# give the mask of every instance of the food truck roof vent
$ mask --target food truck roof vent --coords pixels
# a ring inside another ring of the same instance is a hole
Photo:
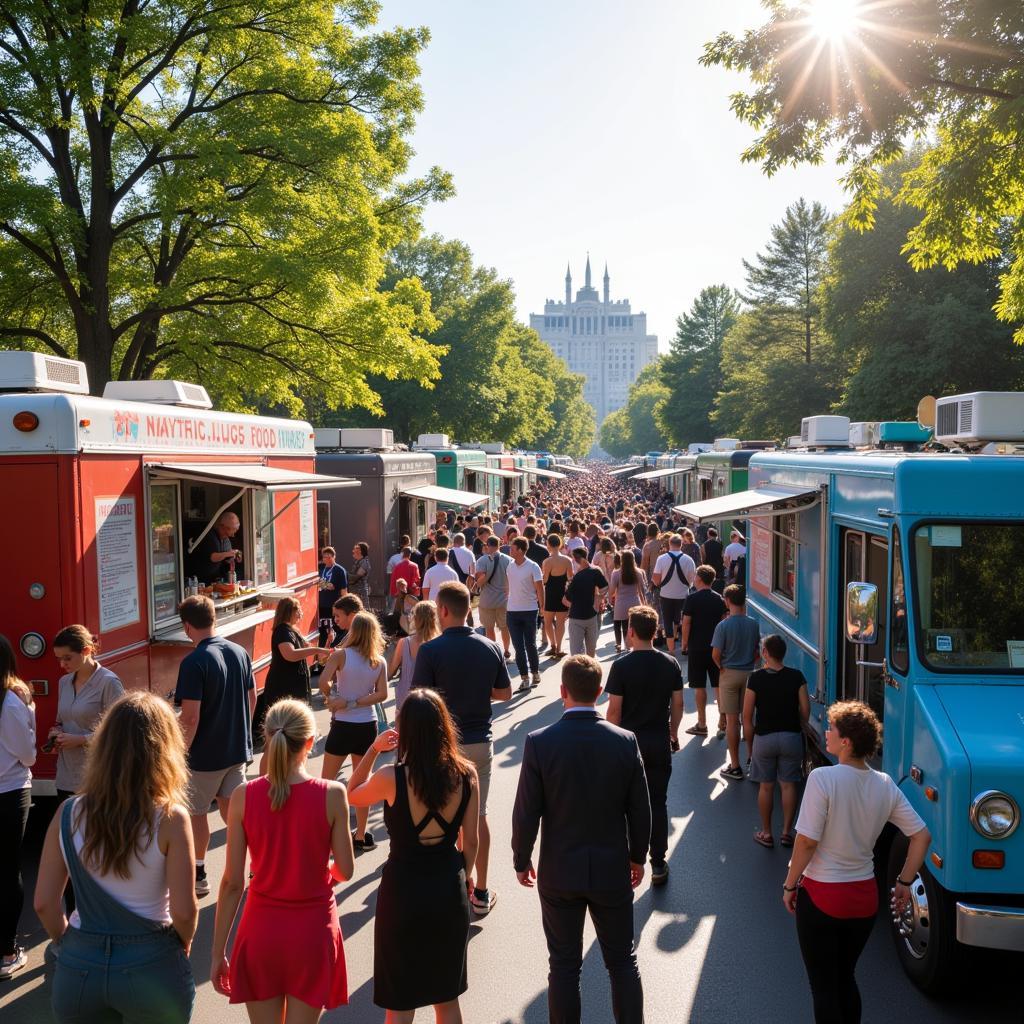
[[[85,364],[79,361],[26,351],[1,351],[0,356],[0,391],[33,392],[50,392],[80,394],[89,394],[88,378]]]
[[[417,441],[417,446],[422,449],[428,449],[447,448],[451,447],[449,437],[449,435],[442,433],[428,433],[419,435]]]
[[[850,418],[842,416],[821,415],[803,418],[801,422],[801,441],[809,447],[830,447],[847,448],[850,444]]]
[[[506,448],[503,442],[476,442],[468,443],[464,442],[459,445],[464,449],[481,451],[487,454],[502,454],[506,453]]]
[[[126,401],[178,406],[197,409],[211,409],[213,404],[205,388],[199,385],[187,382],[160,379],[139,381],[111,381],[104,387],[103,398],[114,401]]]
[[[936,399],[935,440],[945,444],[981,444],[991,441],[1024,442],[1024,394],[1015,392],[976,392]]]
[[[712,451],[731,451],[739,449],[740,445],[740,440],[736,438],[716,438],[714,441]]]
[[[854,448],[873,448],[878,446],[879,440],[879,428],[880,424],[876,421],[863,421],[850,424],[848,436],[849,445]]]
[[[392,429],[378,428],[345,428],[329,427],[314,429],[314,444],[317,449],[378,450],[382,451],[394,448],[394,437]]]

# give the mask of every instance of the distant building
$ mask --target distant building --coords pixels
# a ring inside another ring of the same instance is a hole
[[[644,367],[657,358],[657,336],[647,334],[646,313],[633,313],[628,299],[615,301],[610,300],[610,280],[606,264],[603,282],[603,297],[592,287],[590,259],[588,254],[583,285],[573,301],[571,271],[567,266],[564,302],[546,300],[543,314],[530,314],[530,325],[559,357],[565,360],[570,370],[585,377],[584,397],[594,410],[598,428],[608,415],[626,404],[629,388]]]

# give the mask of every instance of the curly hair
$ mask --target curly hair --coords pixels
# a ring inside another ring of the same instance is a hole
[[[880,745],[882,736],[882,724],[873,710],[866,704],[860,701],[853,700],[834,703],[828,710],[828,719],[830,728],[836,731],[841,737],[850,741],[853,755],[859,758],[871,757],[876,753]]]

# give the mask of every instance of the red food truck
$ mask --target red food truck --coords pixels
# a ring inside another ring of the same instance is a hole
[[[217,607],[218,631],[249,650],[261,685],[270,659],[270,638],[276,601],[292,595],[302,603],[304,633],[315,636],[319,579],[314,491],[360,485],[357,480],[314,473],[313,429],[305,422],[214,411],[203,387],[176,381],[112,382],[100,398],[89,396],[84,364],[29,352],[0,352],[0,478],[6,498],[0,505],[0,563],[4,571],[0,629],[15,647],[19,675],[31,685],[37,701],[37,734],[41,743],[56,716],[59,667],[50,647],[62,626],[80,622],[100,637],[100,662],[118,674],[125,686],[167,694],[175,687],[178,663],[191,648],[175,612],[221,514],[233,512],[242,524],[231,543],[242,552],[233,587],[226,583],[209,592]],[[34,770],[36,793],[54,793],[55,755],[40,754]]]

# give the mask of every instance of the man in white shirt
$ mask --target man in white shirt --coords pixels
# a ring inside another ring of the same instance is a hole
[[[512,561],[507,567],[507,622],[521,679],[521,683],[517,692],[524,692],[540,684],[539,659],[536,641],[538,612],[544,601],[541,569],[536,563],[526,557],[529,545],[525,538],[517,537],[512,543],[510,553]],[[527,683],[528,671],[532,679]]]
[[[444,547],[438,547],[433,551],[434,563],[425,573],[421,584],[421,600],[429,600],[431,593],[435,594],[440,586],[445,582],[450,581],[459,582],[459,576],[449,564],[449,550]]]
[[[659,588],[659,597],[661,602],[668,652],[674,652],[675,637],[680,628],[683,606],[696,576],[696,567],[692,558],[682,552],[682,537],[675,533],[670,540],[670,550],[659,556],[654,566],[653,581],[654,585]]]
[[[744,583],[743,579],[737,579],[734,564],[741,558],[745,559],[746,553],[746,547],[741,533],[735,527],[730,533],[730,542],[725,548],[723,554],[723,561],[725,569],[725,574],[727,582],[735,582]]]

